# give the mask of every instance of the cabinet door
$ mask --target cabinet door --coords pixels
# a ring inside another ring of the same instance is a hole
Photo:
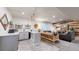
[[[25,32],[25,39],[29,39],[29,33],[27,32]]]
[[[25,39],[25,33],[21,32],[19,35],[19,40]]]

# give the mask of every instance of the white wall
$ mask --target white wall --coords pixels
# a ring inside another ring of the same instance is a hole
[[[11,21],[12,19],[11,15],[7,9],[8,8],[0,7],[0,19],[5,13],[7,15],[8,21]],[[8,27],[6,31],[4,29],[1,24],[0,22],[0,33],[6,32],[8,29]]]
[[[0,19],[5,13],[7,16],[9,21],[13,19],[12,18],[11,15],[7,9],[8,8],[2,7],[0,7]]]
[[[34,24],[38,24],[40,29],[45,30],[52,30],[53,32],[53,28],[51,27],[53,27],[51,23],[44,22],[38,21],[33,21],[25,19],[19,18],[14,18],[13,21],[14,24],[25,25],[29,24],[33,26],[30,27],[34,28],[33,27]]]
[[[27,19],[19,18],[13,18],[13,23],[16,24],[22,25],[23,23],[23,25],[30,24],[31,24],[31,21]]]
[[[52,32],[52,27],[53,27],[51,23],[43,22],[38,22],[36,23],[40,26],[39,27],[42,31],[49,30],[50,31],[51,30]]]

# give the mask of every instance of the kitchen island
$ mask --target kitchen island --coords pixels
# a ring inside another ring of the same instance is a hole
[[[19,33],[17,32],[13,33],[1,33],[0,36],[0,51],[14,51],[18,50],[18,41],[19,37],[18,39]]]

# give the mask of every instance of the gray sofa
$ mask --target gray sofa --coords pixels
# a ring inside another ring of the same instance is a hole
[[[75,39],[75,32],[73,31],[69,31],[64,33],[59,33],[59,39],[70,42]]]

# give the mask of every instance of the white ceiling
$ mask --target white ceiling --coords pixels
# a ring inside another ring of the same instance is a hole
[[[19,7],[8,7],[7,9],[9,10],[12,15],[12,17],[16,17],[23,18],[27,18],[31,16],[34,10],[34,8],[32,7],[30,8],[29,6],[28,8],[24,7],[23,8]],[[26,15],[22,15],[22,12],[26,13],[24,14]]]
[[[79,7],[58,7],[58,9],[62,11],[62,12],[68,16],[70,17],[68,18],[75,19],[79,20]]]
[[[10,11],[13,17],[14,18],[18,18],[31,19],[31,17],[33,14],[34,13],[35,13],[35,17],[38,18],[44,18],[46,22],[47,21],[54,22],[54,21],[58,21],[64,19],[72,18],[73,19],[79,19],[79,8],[77,7],[37,7],[39,8],[31,7],[8,7],[7,9]],[[24,12],[26,14],[23,15],[20,13]],[[53,16],[56,16],[56,18],[53,18]]]

